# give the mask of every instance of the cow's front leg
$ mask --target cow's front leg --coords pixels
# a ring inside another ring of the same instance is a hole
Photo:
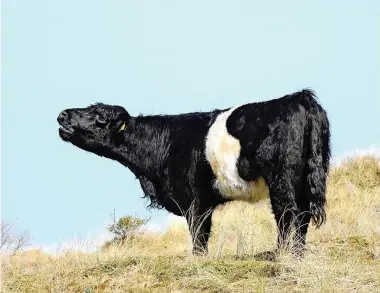
[[[196,255],[208,254],[208,242],[210,235],[211,231],[212,215],[212,211],[211,209],[203,211],[203,209],[201,210],[196,209],[189,211],[186,215],[186,217],[189,229],[192,239],[192,253]]]

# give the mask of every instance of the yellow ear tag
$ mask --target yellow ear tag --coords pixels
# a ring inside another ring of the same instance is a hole
[[[124,131],[126,127],[126,124],[125,121],[119,129],[119,131]]]

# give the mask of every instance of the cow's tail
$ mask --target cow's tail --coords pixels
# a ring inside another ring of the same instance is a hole
[[[328,117],[326,113],[314,98],[314,94],[309,105],[308,131],[309,135],[308,139],[309,145],[309,151],[307,163],[307,170],[305,192],[307,193],[310,204],[310,209],[313,224],[318,228],[326,221],[325,205],[326,199],[325,195],[326,191],[326,183],[330,160],[330,133]]]

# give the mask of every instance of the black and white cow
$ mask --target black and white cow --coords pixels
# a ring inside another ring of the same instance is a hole
[[[314,93],[310,90],[306,89],[283,97],[263,102],[246,104],[229,109],[171,115],[160,115],[132,117],[123,107],[98,103],[85,108],[66,109],[60,113],[57,119],[60,125],[59,132],[61,138],[82,149],[119,162],[130,169],[140,182],[143,192],[150,200],[150,207],[165,209],[173,214],[186,217],[192,236],[194,253],[207,252],[207,245],[211,228],[212,213],[218,205],[234,200],[239,200],[254,203],[269,196],[273,212],[278,225],[278,246],[288,245],[290,228],[295,224],[296,230],[294,247],[303,251],[310,219],[318,228],[326,219],[324,208],[326,183],[330,157],[330,134],[328,117],[325,111],[318,103]]]

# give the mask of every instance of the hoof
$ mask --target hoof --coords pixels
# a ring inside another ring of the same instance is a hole
[[[259,253],[255,255],[254,254],[254,259],[264,261],[276,261],[277,259],[278,251],[276,250],[272,250],[270,251],[266,251]]]
[[[203,256],[208,254],[208,250],[207,249],[197,248],[193,248],[192,253],[195,256]]]

